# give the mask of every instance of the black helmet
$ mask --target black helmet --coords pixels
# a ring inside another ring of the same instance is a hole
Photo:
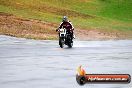
[[[63,20],[63,22],[67,22],[68,21],[68,17],[67,16],[63,16],[62,22]]]

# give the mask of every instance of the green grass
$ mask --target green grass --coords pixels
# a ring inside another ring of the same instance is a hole
[[[130,0],[0,0],[0,12],[10,13],[15,15],[18,16],[29,19],[36,19],[53,23],[58,23],[58,25],[61,21],[61,17],[64,15],[67,15],[71,21],[72,21],[75,26],[75,28],[93,29],[104,30],[108,31],[115,30],[124,31],[128,31],[132,30],[132,1]]]
[[[110,0],[106,0],[106,2],[104,2],[102,0],[101,4],[103,2],[103,6],[105,7],[102,8],[102,12],[100,13],[101,15],[109,18],[116,19],[128,22],[132,22],[132,1],[130,0],[114,0],[116,1]]]

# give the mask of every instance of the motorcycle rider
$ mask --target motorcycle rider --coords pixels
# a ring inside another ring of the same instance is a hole
[[[64,28],[66,29],[68,33],[70,33],[72,39],[75,37],[73,35],[74,31],[73,33],[74,29],[74,28],[71,22],[69,21],[67,16],[63,16],[62,22],[61,23],[58,29],[56,29],[56,31],[59,31],[59,29]]]

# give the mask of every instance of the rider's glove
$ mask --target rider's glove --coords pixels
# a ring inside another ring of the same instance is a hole
[[[56,29],[56,33],[58,30],[59,29]]]

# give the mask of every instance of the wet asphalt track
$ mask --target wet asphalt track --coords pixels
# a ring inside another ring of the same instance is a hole
[[[126,73],[132,75],[132,40],[120,40],[112,41],[114,40],[104,41],[77,41],[77,39],[74,43],[74,48],[70,49],[66,47],[63,49],[59,48],[58,43],[58,41],[51,41],[45,40],[47,41],[37,40],[31,40],[20,38],[16,38],[0,35],[0,88],[132,88],[132,83],[128,84],[87,84],[83,86],[79,86],[76,82],[75,78],[76,72],[76,68],[80,65],[82,65],[84,69],[85,69],[87,73],[116,73],[114,74]]]

